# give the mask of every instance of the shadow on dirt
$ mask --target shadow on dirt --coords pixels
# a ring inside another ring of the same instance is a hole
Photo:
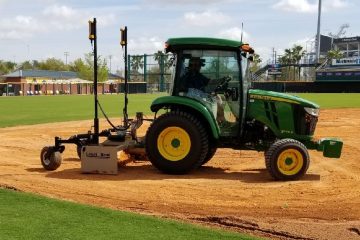
[[[49,172],[43,168],[27,168],[26,171],[31,172],[44,173]]]
[[[79,162],[80,164],[80,159],[78,158],[67,158],[63,159],[63,161],[68,162]]]
[[[65,179],[94,180],[112,180],[116,181],[137,180],[149,180],[180,179],[217,179],[233,181],[239,181],[249,183],[274,183],[274,180],[271,178],[266,169],[246,169],[234,172],[229,169],[209,166],[204,166],[185,175],[170,175],[162,173],[155,168],[148,162],[139,162],[124,166],[119,166],[118,171],[118,175],[88,174],[81,173],[80,164],[79,168],[63,169],[62,171],[61,167],[57,170],[50,173],[42,168],[28,168],[27,171],[32,172],[38,172],[42,173],[47,172],[46,177],[52,178]],[[320,175],[314,174],[306,174],[300,181],[320,181]]]

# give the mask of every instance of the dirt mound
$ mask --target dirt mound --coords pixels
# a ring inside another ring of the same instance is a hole
[[[6,128],[0,129],[0,185],[53,197],[106,207],[174,218],[179,218],[198,223],[223,227],[267,237],[282,239],[360,239],[360,137],[360,109],[322,110],[316,133],[317,137],[341,136],[345,143],[341,159],[324,159],[320,152],[310,151],[311,163],[307,174],[301,181],[285,182],[273,181],[265,168],[263,153],[252,151],[239,151],[228,149],[219,149],[212,160],[205,166],[187,175],[177,176],[162,174],[147,162],[134,162],[121,167],[117,176],[80,174],[80,162],[77,158],[75,146],[68,145],[63,155],[63,162],[60,168],[53,172],[44,171],[40,163],[39,156],[41,148],[46,145],[52,145],[54,136],[68,137],[74,134],[87,131],[93,121],[68,122]]]

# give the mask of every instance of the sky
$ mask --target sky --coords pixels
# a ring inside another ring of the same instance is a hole
[[[273,47],[280,56],[285,48],[289,48],[296,44],[301,44],[306,50],[311,48],[311,40],[316,36],[317,24],[318,0],[139,0],[104,0],[100,1],[82,0],[0,0],[0,60],[11,61],[18,63],[27,60],[42,60],[53,57],[69,62],[81,57],[92,51],[88,36],[88,21],[96,17],[98,25],[98,54],[107,59],[109,68],[111,59],[111,71],[122,70],[123,66],[123,52],[119,44],[121,27],[128,26],[128,54],[149,54],[162,50],[167,39],[173,37],[211,37],[233,39],[239,40],[241,36],[241,27],[243,22],[243,41],[249,43],[261,57],[264,62],[272,57]],[[322,0],[321,33],[326,35],[330,32],[336,34],[341,24],[349,24],[344,37],[360,36],[360,0]]]

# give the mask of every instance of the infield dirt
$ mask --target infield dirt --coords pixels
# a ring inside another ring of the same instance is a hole
[[[341,159],[325,159],[320,152],[310,151],[311,163],[308,171],[304,178],[299,181],[283,182],[273,181],[265,168],[263,153],[252,151],[240,151],[228,149],[219,149],[213,159],[205,166],[187,175],[175,176],[162,174],[148,162],[133,162],[119,168],[119,174],[115,176],[103,175],[80,174],[80,162],[76,155],[75,146],[68,145],[63,155],[63,163],[57,171],[49,172],[42,168],[39,157],[42,146],[52,145],[54,136],[68,137],[75,134],[87,132],[93,121],[83,121],[4,128],[0,129],[0,186],[18,189],[22,191],[104,207],[184,220],[202,224],[227,228],[237,231],[275,239],[360,239],[360,109],[335,109],[333,110],[322,110],[316,132],[316,137],[340,137],[345,142]],[[146,132],[146,125],[140,131]]]

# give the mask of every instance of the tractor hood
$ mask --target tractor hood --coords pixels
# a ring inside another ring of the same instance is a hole
[[[301,105],[301,106],[306,107],[319,109],[319,105],[307,100],[293,95],[282,93],[277,92],[269,91],[254,89],[250,89],[249,92],[249,98],[252,99],[258,99],[271,101],[284,102]]]

